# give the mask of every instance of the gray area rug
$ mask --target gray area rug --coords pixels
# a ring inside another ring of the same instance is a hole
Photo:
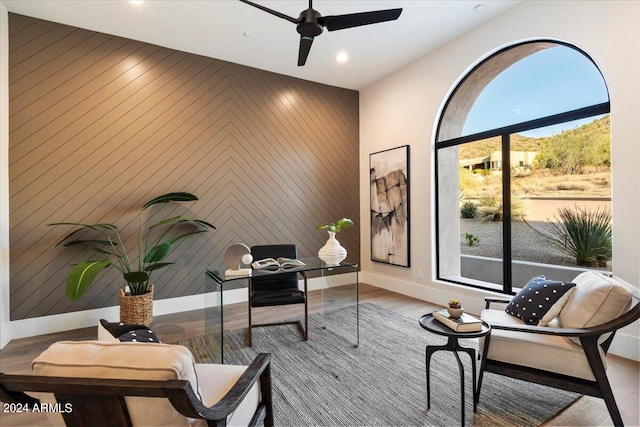
[[[459,371],[453,353],[440,351],[433,355],[431,365],[431,409],[426,411],[425,345],[446,343],[446,338],[432,334],[421,328],[417,319],[409,319],[372,304],[360,304],[360,347],[354,348],[349,341],[331,332],[332,327],[348,324],[353,318],[353,307],[334,311],[323,316],[314,314],[309,316],[310,340],[304,343],[295,325],[253,329],[253,348],[245,347],[245,330],[225,332],[225,347],[238,346],[239,350],[225,352],[225,363],[247,365],[258,352],[272,353],[272,367],[275,425],[280,426],[459,426],[461,419]],[[466,425],[489,426],[537,426],[574,402],[580,395],[486,373],[477,414],[473,413],[470,357],[460,354],[465,366],[466,392]],[[211,335],[175,342],[190,348],[198,363],[207,363],[218,342]],[[477,347],[477,340],[461,340],[461,345]]]

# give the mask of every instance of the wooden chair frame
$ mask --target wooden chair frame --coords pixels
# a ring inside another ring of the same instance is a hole
[[[0,373],[0,400],[11,403],[38,404],[38,400],[25,394],[26,391],[33,392],[53,393],[63,409],[68,402],[72,411],[61,411],[66,425],[70,427],[82,427],[90,425],[97,427],[133,427],[124,397],[129,396],[167,398],[178,412],[186,417],[204,419],[209,426],[224,427],[227,423],[227,417],[235,411],[258,379],[260,380],[261,401],[252,418],[250,426],[257,426],[263,424],[267,427],[273,426],[272,397],[270,354],[260,353],[253,361],[225,396],[213,406],[207,408],[196,394],[187,380],[135,380],[57,377],[26,375],[12,375]]]
[[[476,401],[479,402],[481,387],[484,373],[489,372],[526,381],[597,397],[604,400],[612,420],[615,426],[623,426],[623,422],[607,377],[605,368],[597,346],[600,346],[606,355],[617,330],[634,322],[640,318],[640,304],[635,294],[636,303],[633,308],[612,321],[594,327],[577,329],[571,328],[554,328],[525,325],[510,325],[492,324],[492,330],[501,330],[541,334],[565,337],[575,337],[579,339],[596,381],[578,378],[493,360],[487,358],[490,341],[490,335],[485,338],[481,362]],[[508,303],[511,298],[493,297],[485,297],[486,309],[490,308],[490,303]],[[612,334],[601,343],[597,343],[601,336],[608,333]]]

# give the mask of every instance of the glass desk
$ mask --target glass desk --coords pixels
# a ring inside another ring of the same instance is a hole
[[[328,265],[318,257],[300,258],[305,264],[305,266],[274,271],[264,270],[253,270],[251,276],[225,276],[225,268],[205,271],[205,334],[219,337],[219,347],[215,347],[218,354],[212,354],[212,363],[224,363],[225,352],[234,351],[237,344],[225,339],[225,304],[241,303],[246,304],[244,328],[248,328],[248,290],[251,277],[275,276],[284,273],[298,272],[307,293],[309,308],[310,326],[312,316],[316,316],[323,328],[345,338],[356,348],[359,344],[358,268],[358,264],[343,262],[338,265]],[[331,312],[335,310],[342,310],[342,314],[347,313],[348,322],[332,321]],[[309,340],[313,340],[313,328],[307,331]],[[297,329],[286,333],[299,333]],[[278,310],[278,307],[270,307],[271,310]]]

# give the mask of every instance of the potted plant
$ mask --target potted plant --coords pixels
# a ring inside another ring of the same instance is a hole
[[[347,254],[346,250],[338,241],[334,235],[340,231],[353,225],[353,221],[348,218],[343,218],[330,224],[323,224],[316,226],[316,230],[327,230],[329,234],[329,238],[327,242],[319,251],[318,256],[328,265],[337,265],[346,258]]]
[[[461,302],[457,299],[451,299],[448,303],[447,311],[452,318],[456,318],[460,317],[463,313],[463,308]]]
[[[82,245],[105,257],[101,260],[91,259],[72,266],[66,281],[66,293],[69,300],[76,301],[83,296],[103,269],[112,266],[121,272],[128,289],[126,293],[120,288],[121,314],[121,322],[130,323],[147,324],[151,323],[153,288],[150,279],[152,272],[173,264],[165,261],[174,244],[188,237],[206,232],[210,229],[216,229],[213,225],[205,221],[183,216],[168,218],[146,227],[144,213],[152,206],[172,202],[195,201],[199,199],[192,194],[184,192],[176,192],[162,195],[145,203],[141,209],[139,217],[138,239],[138,254],[137,261],[132,258],[124,245],[117,227],[112,224],[103,223],[89,224],[66,222],[47,224],[51,226],[70,225],[76,227],[54,245],[73,246]],[[194,226],[193,230],[170,235],[169,232],[176,226],[186,224]],[[148,306],[139,310],[135,301],[140,301]],[[135,319],[126,318],[129,311]]]

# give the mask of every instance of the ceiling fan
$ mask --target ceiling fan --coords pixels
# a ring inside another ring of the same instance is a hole
[[[323,16],[318,12],[312,8],[312,0],[309,0],[309,8],[301,12],[298,18],[294,18],[248,0],[239,0],[242,2],[257,8],[278,17],[294,23],[297,27],[297,31],[300,35],[300,42],[298,60],[298,66],[304,66],[310,51],[314,38],[322,33],[325,27],[329,31],[340,30],[360,26],[395,20],[401,15],[402,8],[391,9],[357,13],[331,16]]]

